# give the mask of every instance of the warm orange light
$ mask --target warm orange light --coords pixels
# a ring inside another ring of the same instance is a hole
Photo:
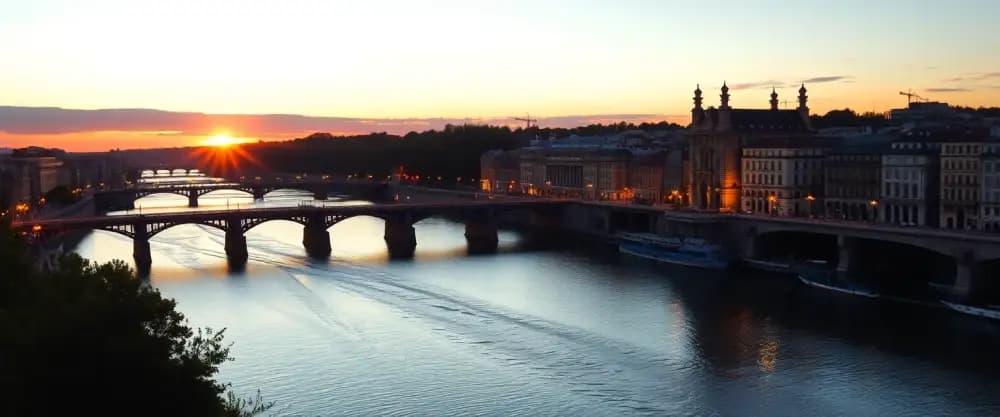
[[[33,225],[32,227],[32,231],[34,232],[38,232],[42,230],[42,226],[40,225]]]
[[[212,136],[202,141],[201,146],[226,147],[246,142],[245,140],[234,138],[224,134],[220,134],[218,135]]]

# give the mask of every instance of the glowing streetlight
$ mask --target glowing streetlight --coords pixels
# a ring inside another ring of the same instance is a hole
[[[805,197],[808,203],[809,211],[809,218],[813,217],[813,201],[815,201],[815,197],[810,194]]]

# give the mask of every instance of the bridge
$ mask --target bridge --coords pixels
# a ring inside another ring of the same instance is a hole
[[[389,195],[389,183],[373,181],[337,181],[330,181],[247,182],[198,183],[190,184],[173,184],[161,186],[145,186],[119,190],[97,192],[94,196],[96,211],[101,212],[135,209],[135,200],[154,194],[172,194],[188,197],[188,207],[198,207],[198,197],[214,191],[225,190],[243,191],[257,200],[264,199],[265,195],[273,191],[281,189],[301,190],[312,193],[316,200],[326,200],[330,194],[350,195],[358,198],[377,201],[387,199]]]
[[[130,215],[69,218],[19,222],[12,225],[15,231],[29,235],[36,242],[75,230],[103,230],[127,236],[133,240],[133,257],[140,275],[147,275],[152,262],[149,239],[169,228],[183,224],[199,224],[219,229],[225,233],[225,251],[231,267],[237,269],[245,265],[248,258],[245,233],[264,222],[275,220],[289,220],[303,225],[303,244],[310,257],[328,257],[331,251],[328,228],[346,219],[357,216],[372,216],[385,220],[384,238],[391,257],[400,258],[412,256],[417,243],[413,225],[420,220],[434,216],[443,216],[464,222],[469,252],[474,253],[494,251],[497,247],[497,217],[506,212],[526,210],[536,213],[551,214],[567,202],[554,200],[517,199],[513,200],[484,200],[452,201],[445,203],[410,203],[320,207],[306,206],[282,208],[262,208],[239,210],[193,211],[143,215]]]
[[[799,218],[741,215],[734,215],[730,225],[737,236],[743,235],[741,256],[748,259],[758,258],[771,247],[778,246],[775,242],[801,236],[827,237],[832,246],[836,245],[836,270],[840,273],[849,275],[860,267],[861,260],[870,263],[898,263],[907,259],[893,259],[885,256],[889,245],[914,249],[907,252],[913,255],[909,262],[918,263],[935,255],[952,261],[955,267],[944,268],[955,271],[952,292],[961,295],[968,295],[974,286],[974,281],[989,278],[1000,258],[1000,235],[979,232],[913,227],[857,222],[836,222]],[[891,267],[900,269],[905,265],[891,265]]]
[[[914,273],[937,277],[951,285],[951,292],[958,296],[967,296],[985,288],[997,291],[1000,287],[1000,234],[853,222],[827,221],[817,219],[656,209],[652,207],[603,203],[580,203],[566,206],[561,216],[563,228],[598,237],[612,237],[621,232],[653,232],[665,235],[699,238],[724,245],[736,257],[744,260],[805,259],[825,259],[842,275],[852,277],[875,271],[888,271],[887,275],[902,275]]]

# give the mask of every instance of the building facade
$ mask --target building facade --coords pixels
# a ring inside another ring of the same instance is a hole
[[[996,233],[1000,233],[1000,144],[986,144],[987,150],[982,156],[981,161],[982,172],[981,179],[980,204],[981,209],[980,229],[987,232]]]
[[[880,197],[880,181],[882,166],[881,146],[861,146],[843,147],[833,150],[826,155],[823,162],[825,175],[823,198],[824,215],[829,218],[856,221],[872,221],[876,219]]]
[[[508,151],[495,150],[484,153],[481,157],[481,175],[480,186],[481,190],[488,192],[505,193],[513,193],[520,192],[520,166],[519,151]]]
[[[890,224],[935,227],[939,226],[940,194],[938,188],[940,184],[940,159],[941,143],[930,136],[917,130],[893,142],[882,156],[883,174],[880,194],[881,210],[879,221]]]
[[[965,137],[944,141],[941,145],[940,165],[941,169],[940,196],[941,203],[940,216],[940,224],[942,228],[965,230],[976,230],[980,228],[979,221],[980,171],[980,160],[986,149],[985,140]]]
[[[817,199],[822,197],[824,183],[823,158],[831,143],[819,138],[772,138],[756,139],[743,147],[743,171],[742,208],[745,212],[760,213],[783,216],[808,216],[817,214],[820,208]]]
[[[799,107],[795,110],[778,110],[777,92],[772,91],[769,109],[735,109],[729,106],[729,89],[724,83],[721,89],[719,108],[702,109],[702,91],[698,87],[694,92],[694,105],[691,122],[688,130],[690,167],[689,182],[686,186],[690,206],[700,209],[708,209],[724,211],[736,211],[742,208],[741,201],[743,175],[741,159],[744,144],[761,138],[778,137],[786,139],[816,136],[809,119],[805,86],[799,89]]]
[[[627,150],[601,149],[544,148],[522,150],[520,156],[520,179],[521,193],[530,195],[607,200],[625,200],[631,198],[631,192],[628,186],[628,164],[631,155]]]

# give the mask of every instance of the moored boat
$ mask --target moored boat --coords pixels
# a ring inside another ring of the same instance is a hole
[[[942,304],[955,311],[975,316],[988,318],[996,320],[1000,320],[1000,306],[987,306],[985,307],[975,306],[940,300]]]
[[[881,295],[877,292],[854,285],[846,281],[837,279],[835,271],[813,267],[800,267],[797,274],[800,281],[804,284],[812,287],[846,294],[871,298],[879,298]],[[819,264],[818,262],[813,264]]]
[[[700,239],[691,238],[683,239],[675,237],[663,237],[648,233],[628,233],[622,235],[622,239],[619,245],[619,251],[626,254],[665,263],[717,270],[725,269],[730,266],[731,261],[721,246],[707,243]]]

